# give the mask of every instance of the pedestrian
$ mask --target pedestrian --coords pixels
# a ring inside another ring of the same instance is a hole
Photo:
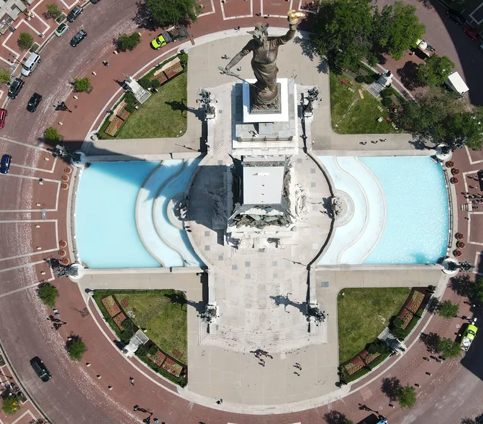
[[[155,417],[153,420],[153,424],[159,424],[159,419]]]
[[[139,410],[139,406],[137,404],[133,406],[133,411],[138,411]]]
[[[133,377],[129,377],[130,384],[133,386],[134,386],[134,378]]]
[[[109,62],[107,60],[103,60],[102,63],[104,66],[108,66],[109,64]]]
[[[425,372],[426,375],[430,376],[433,375],[429,372]]]

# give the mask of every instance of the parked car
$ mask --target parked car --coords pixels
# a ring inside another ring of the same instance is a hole
[[[154,49],[158,49],[173,41],[171,37],[168,32],[163,32],[154,39],[151,41],[151,45]]]
[[[449,8],[449,9],[446,10],[446,15],[457,24],[462,25],[466,22],[466,19],[461,13],[454,9]]]
[[[15,99],[18,94],[21,90],[24,84],[23,80],[19,78],[15,78],[10,84],[8,92],[8,97],[12,99]]]
[[[0,173],[3,174],[8,174],[11,163],[12,156],[8,154],[3,154],[0,161]]]
[[[175,40],[188,38],[189,35],[188,32],[187,28],[184,26],[180,26],[168,31],[168,33],[171,37],[173,41]]]
[[[478,330],[478,328],[475,324],[476,322],[476,318],[469,324],[468,324],[464,331],[462,335],[461,342],[461,349],[465,351],[468,351],[475,337]]]
[[[0,111],[0,129],[3,128],[4,128],[5,124],[6,116],[7,118],[8,113],[6,109],[1,108]]]
[[[55,35],[59,37],[66,33],[68,31],[69,27],[66,23],[63,23],[59,25],[55,31]]]
[[[465,34],[471,39],[475,41],[479,41],[480,39],[479,32],[478,34],[478,29],[470,26],[469,25],[465,25],[463,29]]]
[[[47,382],[51,379],[51,375],[47,368],[41,359],[37,356],[30,360],[31,365],[34,370],[39,377],[43,382]]]
[[[76,33],[72,38],[70,42],[71,47],[75,47],[87,36],[87,32],[81,29],[81,30]]]
[[[42,95],[41,95],[38,93],[34,92],[34,93],[31,97],[28,102],[27,109],[30,112],[35,112],[38,106],[42,99]]]
[[[79,6],[75,6],[69,13],[67,16],[67,21],[71,23],[75,21],[82,12],[84,10]]]

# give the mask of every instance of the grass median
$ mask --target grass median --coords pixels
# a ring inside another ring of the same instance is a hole
[[[342,363],[350,359],[362,350],[363,350],[367,343],[371,342],[381,333],[383,329],[389,325],[389,321],[392,316],[397,314],[407,298],[410,292],[410,288],[365,288],[363,289],[356,288],[352,289],[345,289],[340,292],[338,296],[338,317],[339,339],[339,362]]]

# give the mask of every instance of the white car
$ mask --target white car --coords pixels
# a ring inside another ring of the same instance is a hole
[[[55,35],[59,37],[66,33],[68,31],[69,27],[67,24],[68,23],[63,23],[59,25],[55,31]]]

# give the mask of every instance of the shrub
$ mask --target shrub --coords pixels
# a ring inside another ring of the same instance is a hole
[[[50,307],[55,307],[56,300],[58,296],[58,291],[55,286],[51,285],[51,284],[47,282],[39,285],[37,290],[37,294],[44,304]]]
[[[44,132],[44,136],[43,134],[45,140],[52,143],[57,143],[61,141],[62,137],[56,128],[52,127],[48,127]]]
[[[10,82],[11,77],[11,73],[7,70],[4,68],[0,68],[0,84],[5,84]]]
[[[391,97],[382,97],[381,102],[383,105],[384,106],[388,109],[392,106],[392,101]]]
[[[77,92],[86,92],[90,91],[92,87],[89,78],[85,77],[86,78],[76,79],[74,81],[74,90]]]
[[[20,49],[23,50],[27,50],[32,46],[34,42],[33,38],[31,34],[26,32],[21,32],[18,39],[17,38],[17,43]]]
[[[55,4],[48,4],[47,7],[47,13],[48,17],[50,17],[54,19],[58,18],[61,14],[62,13],[58,6]]]
[[[124,99],[126,102],[126,110],[131,113],[135,111],[136,110],[135,106],[137,105],[137,101],[133,93],[129,91],[125,94]]]
[[[183,52],[178,55],[180,62],[181,66],[185,69],[186,69],[188,61],[188,57],[187,53]]]
[[[138,328],[130,318],[126,318],[122,323],[121,326],[122,324],[123,331],[121,331],[121,340],[126,343],[130,343],[129,342],[131,338],[137,330]]]
[[[17,396],[13,395],[8,395],[3,398],[2,409],[5,414],[10,415],[14,414],[19,410],[21,405],[20,404],[19,399]]]
[[[67,341],[66,345],[66,349],[68,353],[70,358],[77,361],[80,360],[87,349],[85,344],[81,338],[80,336],[73,336]]]
[[[118,50],[123,51],[132,50],[140,43],[141,39],[140,34],[136,32],[129,35],[127,34],[121,34],[118,38],[116,43],[117,47]]]

